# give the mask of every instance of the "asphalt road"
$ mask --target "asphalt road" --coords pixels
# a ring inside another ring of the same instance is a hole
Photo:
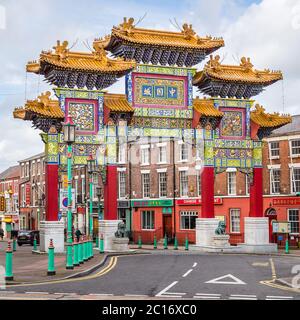
[[[86,278],[63,282],[30,286],[17,286],[7,287],[5,295],[9,297],[11,290],[17,294],[32,294],[37,293],[55,294],[60,297],[65,296],[76,298],[87,295],[95,297],[117,297],[162,298],[173,298],[217,300],[223,299],[236,300],[276,299],[283,300],[300,300],[300,293],[272,287],[260,282],[276,278],[287,277],[291,276],[291,268],[300,263],[300,258],[283,256],[228,255],[164,254],[159,254],[126,256],[114,258],[99,272]],[[4,295],[0,293],[0,298]]]

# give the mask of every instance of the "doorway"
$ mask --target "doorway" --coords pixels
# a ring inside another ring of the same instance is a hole
[[[167,238],[170,239],[172,238],[172,215],[163,215],[163,236],[167,235]]]
[[[277,220],[277,213],[275,209],[273,208],[268,208],[265,213],[265,216],[268,217],[269,221],[269,242],[271,243],[275,243],[275,239],[276,240],[273,233],[272,222],[275,220]]]

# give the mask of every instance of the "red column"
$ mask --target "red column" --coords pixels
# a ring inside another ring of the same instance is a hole
[[[264,216],[263,211],[263,169],[261,168],[254,168],[253,171],[253,183],[250,187],[250,217],[262,217]]]
[[[45,186],[46,206],[45,211],[46,209],[46,221],[58,221],[58,183],[59,185],[58,176],[58,165],[48,164],[46,164]]]
[[[214,167],[204,167],[201,174],[201,193],[202,209],[202,213],[201,217],[204,218],[213,218],[215,217],[214,210]]]
[[[117,210],[117,201],[118,187],[117,180],[118,182],[117,175],[117,166],[113,165],[108,165],[107,168],[107,172],[106,183],[104,187],[104,220],[116,220],[118,219]]]

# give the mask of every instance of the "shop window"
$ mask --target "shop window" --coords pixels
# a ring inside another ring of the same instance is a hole
[[[233,233],[240,233],[240,209],[230,209],[230,232]]]
[[[198,217],[198,213],[194,211],[181,211],[180,214],[180,226],[181,230],[191,230],[196,228],[196,218]]]
[[[299,233],[299,209],[288,209],[288,221],[290,222],[291,226],[291,233]]]
[[[142,229],[147,230],[152,230],[154,229],[155,221],[155,216],[154,211],[142,211]]]

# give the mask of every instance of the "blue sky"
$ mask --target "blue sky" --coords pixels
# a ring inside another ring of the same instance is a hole
[[[30,60],[38,58],[40,51],[51,49],[57,40],[68,40],[71,45],[78,41],[73,50],[88,50],[83,44],[84,39],[92,43],[94,38],[103,36],[109,33],[113,25],[117,25],[122,22],[124,16],[133,17],[137,20],[148,13],[139,26],[146,28],[175,30],[169,19],[175,18],[181,26],[185,22],[192,23],[195,30],[200,36],[223,36],[226,47],[218,52],[225,63],[237,63],[242,56],[249,56],[257,69],[281,69],[284,73],[284,81],[269,88],[256,99],[270,111],[284,111],[292,114],[299,113],[300,64],[297,63],[300,49],[300,5],[299,0],[185,0],[109,0],[90,0],[86,1],[56,0],[0,0],[0,111],[0,171],[22,159],[43,151],[43,146],[37,131],[30,128],[32,124],[12,119],[13,107],[25,105],[25,65]],[[48,89],[47,85],[35,75],[27,74],[27,98],[34,99],[39,93]],[[121,81],[110,89],[111,92],[123,92],[125,82]],[[1,11],[5,12],[6,28],[1,28]],[[201,69],[203,64],[196,66]]]

